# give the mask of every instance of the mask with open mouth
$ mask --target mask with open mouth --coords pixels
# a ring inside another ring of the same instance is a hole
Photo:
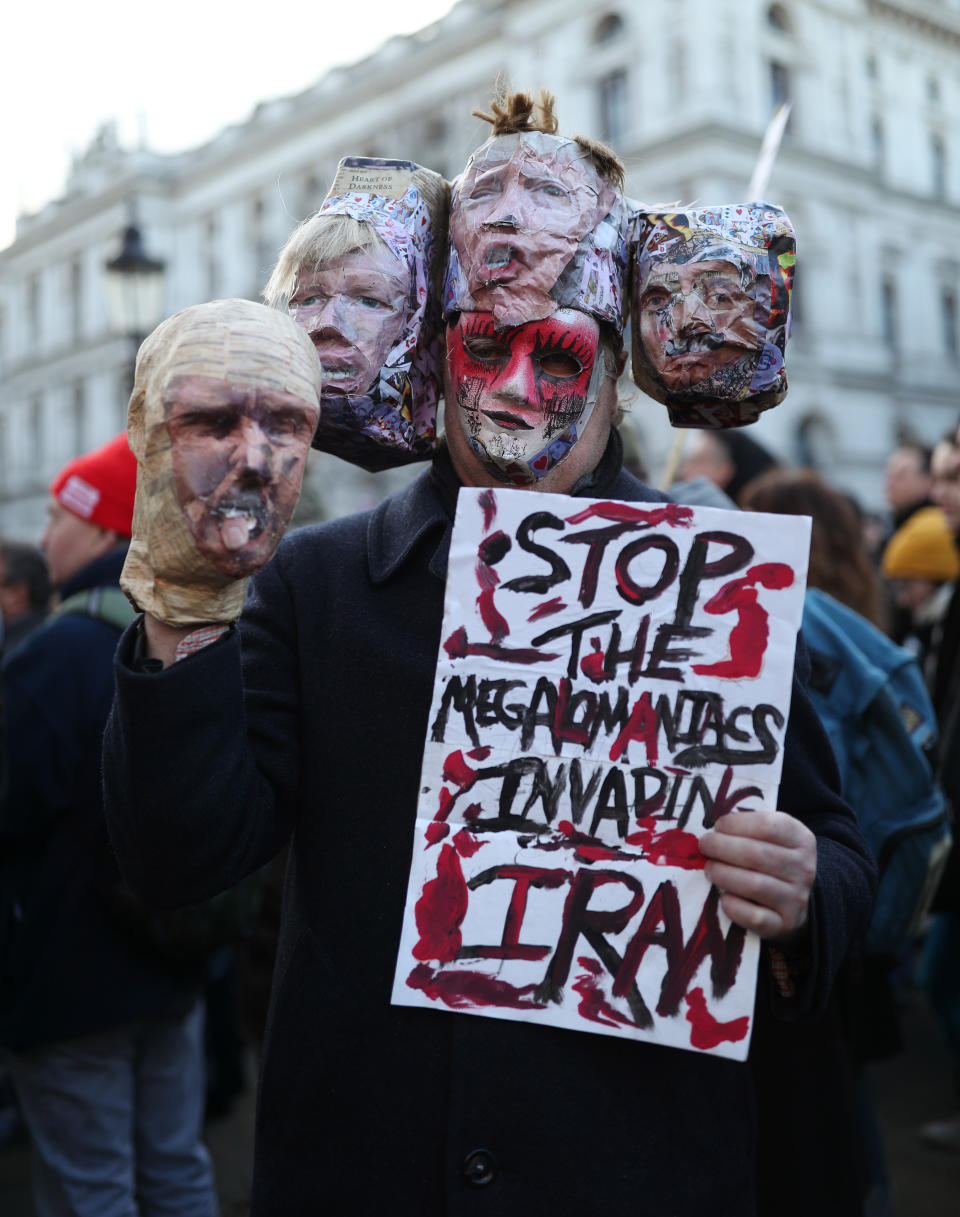
[[[138,459],[138,486],[131,545],[121,583],[137,606],[171,624],[231,620],[240,614],[245,577],[268,562],[288,524],[299,495],[305,460],[319,415],[320,365],[308,337],[285,315],[249,301],[226,300],[187,309],[164,322],[141,347],[127,421],[131,447]]]
[[[234,552],[260,537],[270,522],[271,515],[265,503],[261,499],[247,500],[234,498],[208,505],[208,511],[221,535],[224,546],[229,552]]]
[[[444,297],[445,316],[458,312],[489,311],[500,328],[547,317],[560,307],[585,311],[621,329],[623,270],[626,264],[627,213],[619,190],[600,176],[587,149],[577,141],[538,131],[493,136],[474,152],[452,189],[450,221],[451,245]]]
[[[682,427],[725,427],[746,425],[786,396],[787,380],[784,363],[795,258],[794,232],[782,208],[764,203],[690,209],[676,213],[637,211],[631,218],[633,338],[633,378],[645,393],[668,406],[672,425]]]
[[[291,316],[308,332],[322,362],[324,403],[332,395],[363,396],[374,389],[388,353],[397,341],[406,321],[410,285],[407,269],[390,250],[382,246],[347,254],[335,264],[301,272],[290,305]]]
[[[373,471],[427,458],[435,451],[441,364],[439,301],[440,266],[446,228],[447,186],[439,175],[411,162],[349,156],[341,161],[333,184],[319,211],[296,230],[284,248],[264,293],[267,303],[285,309],[311,335],[323,367],[323,407],[313,446]]]

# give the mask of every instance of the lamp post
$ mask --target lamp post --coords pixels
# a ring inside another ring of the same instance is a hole
[[[113,332],[127,336],[133,341],[134,361],[141,342],[162,318],[164,307],[164,261],[152,258],[145,252],[142,235],[133,219],[124,230],[120,251],[117,256],[105,263],[105,292],[108,317]],[[131,369],[130,384],[132,389],[133,373]]]

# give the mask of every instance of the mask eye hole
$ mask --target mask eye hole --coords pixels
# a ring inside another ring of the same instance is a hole
[[[481,362],[494,363],[501,363],[506,361],[509,356],[509,347],[506,343],[491,336],[478,335],[463,338],[463,349],[473,358]]]
[[[583,370],[581,363],[575,356],[563,351],[547,351],[540,358],[540,368],[543,373],[557,379],[571,379],[580,375]]]

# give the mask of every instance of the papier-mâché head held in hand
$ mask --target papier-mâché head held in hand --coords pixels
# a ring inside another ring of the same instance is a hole
[[[668,406],[672,426],[700,428],[725,428],[746,425],[783,399],[788,388],[784,363],[795,258],[795,236],[789,220],[780,207],[760,202],[662,212],[640,211],[631,216],[633,340],[633,379],[645,393]]]
[[[320,411],[320,366],[309,338],[287,316],[248,300],[226,300],[193,306],[164,321],[140,347],[128,416],[129,443],[138,461],[138,484],[132,543],[121,583],[128,596],[142,609],[171,624],[232,620],[240,614],[246,577],[268,562],[289,522],[299,496],[305,460]]]
[[[322,363],[323,409],[313,445],[372,471],[429,458],[435,449],[437,405],[442,377],[439,294],[446,237],[447,185],[442,176],[411,162],[347,156],[340,163],[336,178],[319,211],[295,230],[280,255],[263,295],[268,305],[286,310],[310,336]]]

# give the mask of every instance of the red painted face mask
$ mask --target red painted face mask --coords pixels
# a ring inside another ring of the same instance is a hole
[[[599,326],[593,316],[564,308],[547,319],[497,331],[490,313],[462,313],[446,335],[450,376],[455,390],[458,422],[473,451],[496,478],[510,484],[529,484],[537,481],[566,456],[586,426],[596,401],[602,379],[602,360],[599,356]]]

